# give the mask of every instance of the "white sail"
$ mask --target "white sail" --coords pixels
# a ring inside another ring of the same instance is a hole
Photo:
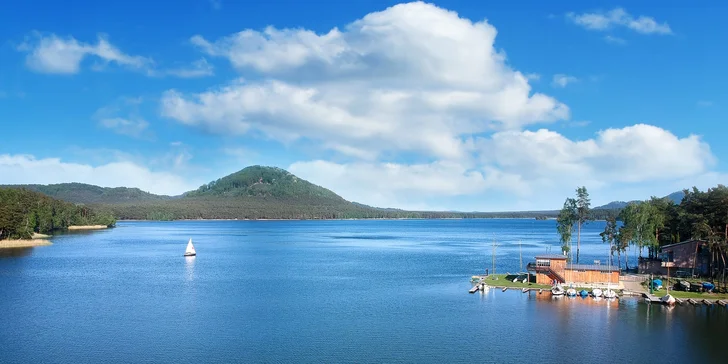
[[[196,255],[196,252],[192,243],[192,239],[190,238],[186,248],[185,255]]]

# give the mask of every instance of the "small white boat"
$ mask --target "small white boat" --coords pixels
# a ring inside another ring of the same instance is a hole
[[[610,289],[608,289],[603,292],[603,294],[604,298],[611,299],[616,298],[617,296],[616,292]]]
[[[676,301],[674,297],[669,294],[667,294],[661,298],[662,303],[666,304],[670,306],[674,305]]]
[[[196,252],[194,247],[192,243],[192,239],[190,238],[185,251],[184,256],[196,256]]]
[[[551,289],[551,291],[552,295],[557,296],[561,296],[565,294],[565,292],[562,286],[560,285],[554,285]]]
[[[574,288],[570,288],[566,290],[566,295],[570,297],[576,297],[577,293],[577,292]]]
[[[596,288],[591,291],[593,297],[601,297],[603,292],[602,291],[601,289],[597,288]]]

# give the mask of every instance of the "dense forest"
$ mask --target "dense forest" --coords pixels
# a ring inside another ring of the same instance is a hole
[[[69,225],[102,225],[111,226],[115,224],[115,219],[110,212],[99,212],[84,206],[79,206],[49,197],[41,193],[19,188],[0,188],[0,239],[23,239],[30,238],[33,233],[50,233],[56,230],[66,229]]]
[[[722,274],[728,260],[728,187],[720,185],[702,192],[696,188],[683,191],[683,199],[678,204],[669,196],[661,198],[653,197],[649,200],[629,202],[622,210],[611,210],[604,231],[600,234],[604,242],[611,244],[612,255],[617,257],[617,264],[621,265],[622,258],[630,246],[638,249],[640,257],[657,258],[661,246],[680,242],[690,239],[706,240],[711,255],[710,262],[713,275]],[[589,198],[584,187],[578,189],[576,198],[567,198],[563,208],[559,214],[557,227],[564,249],[569,254],[573,235],[579,224],[594,218],[592,214],[593,210],[589,210]],[[625,268],[629,269],[625,258]]]

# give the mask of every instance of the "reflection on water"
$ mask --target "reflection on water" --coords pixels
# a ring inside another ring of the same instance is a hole
[[[186,256],[185,258],[186,276],[186,280],[191,282],[194,278],[194,272],[195,256]]]
[[[6,248],[0,249],[0,258],[7,258],[20,257],[27,256],[31,254],[33,250],[33,247],[27,247],[23,248]]]

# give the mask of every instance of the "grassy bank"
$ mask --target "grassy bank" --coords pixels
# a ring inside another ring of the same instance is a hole
[[[0,249],[5,248],[22,248],[51,245],[52,243],[50,241],[42,239],[30,239],[24,240],[6,239],[4,240],[0,240]]]
[[[728,293],[719,293],[697,292],[678,291],[670,289],[669,294],[676,298],[701,300],[703,299],[716,300],[720,299],[723,300],[728,300]],[[653,291],[653,295],[660,297],[664,296],[667,292],[666,290],[662,289],[657,291]]]
[[[483,282],[490,286],[494,286],[514,288],[541,288],[548,289],[552,286],[548,285],[541,285],[535,283],[535,275],[531,275],[531,282],[524,283],[520,281],[513,282],[513,279],[517,277],[516,275],[497,274],[493,274],[488,276],[485,276]]]

